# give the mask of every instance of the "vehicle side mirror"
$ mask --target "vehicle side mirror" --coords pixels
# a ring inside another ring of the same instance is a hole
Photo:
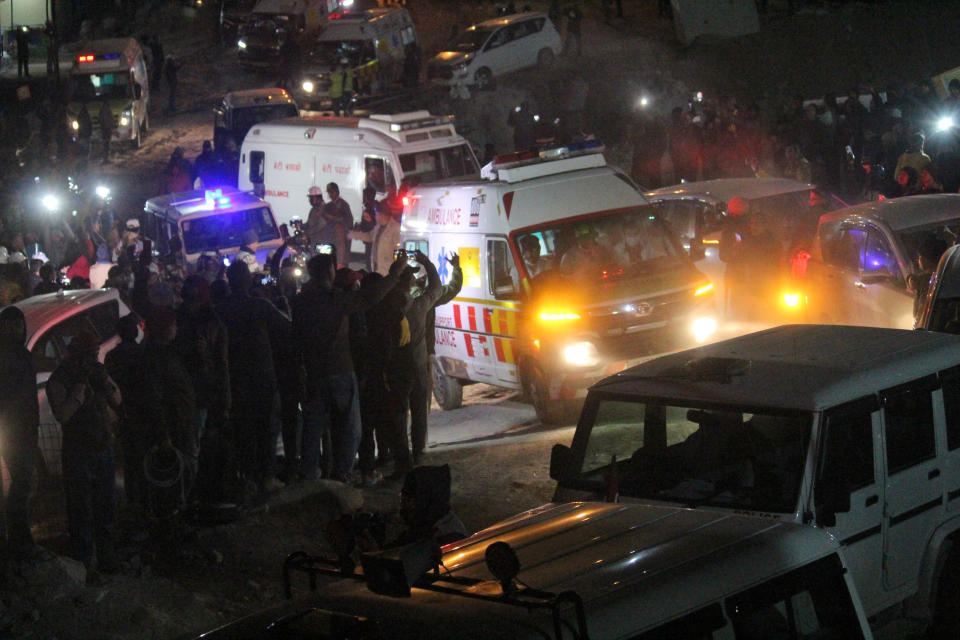
[[[706,257],[706,250],[699,238],[696,238],[690,241],[689,256],[695,262],[701,260]]]
[[[567,446],[559,443],[553,445],[551,451],[549,473],[550,479],[559,480],[567,475],[572,455],[572,450]]]
[[[139,101],[142,97],[143,92],[141,84],[135,82],[134,87],[134,91],[135,99]]]
[[[494,289],[495,299],[513,299],[516,295],[516,291],[512,283],[512,282],[497,285]]]

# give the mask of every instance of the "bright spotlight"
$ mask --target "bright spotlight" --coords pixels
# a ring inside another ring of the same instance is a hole
[[[59,207],[59,203],[58,199],[54,196],[48,194],[42,198],[42,204],[47,210],[51,212],[56,211]]]
[[[937,131],[940,132],[946,131],[950,129],[954,126],[954,119],[950,116],[944,116],[940,117],[937,123]]]

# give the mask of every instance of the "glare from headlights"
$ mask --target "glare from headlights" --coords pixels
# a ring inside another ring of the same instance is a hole
[[[698,343],[702,343],[712,335],[716,333],[717,328],[717,324],[715,319],[711,317],[702,317],[694,320],[691,327],[696,341]]]
[[[42,198],[42,204],[47,210],[51,212],[56,211],[59,207],[59,200],[54,196],[48,194]]]
[[[243,49],[247,48],[247,45],[245,41],[241,39],[242,40],[239,40],[237,44],[238,48]]]
[[[545,311],[540,314],[540,319],[544,321],[554,321],[575,320],[580,318],[580,315],[572,312],[549,312]]]
[[[102,199],[105,199],[109,197],[111,192],[110,188],[103,185],[98,185],[95,189],[96,195]]]
[[[954,119],[950,116],[944,116],[938,119],[937,126],[937,131],[940,132],[946,131],[954,126]]]
[[[129,118],[126,116],[121,116],[119,122],[120,126],[127,126],[129,123]]]
[[[783,294],[783,301],[786,306],[793,308],[799,306],[800,302],[800,294],[795,292],[788,292]]]
[[[314,90],[314,83],[311,81],[304,81],[301,86],[304,91],[308,93],[312,93]]]
[[[708,284],[701,287],[696,290],[694,294],[695,296],[699,296],[708,292],[713,289],[712,283],[708,283]]]
[[[574,343],[564,347],[563,352],[564,361],[568,364],[576,366],[590,367],[597,366],[600,362],[599,355],[595,346],[589,342],[581,342],[579,343]]]

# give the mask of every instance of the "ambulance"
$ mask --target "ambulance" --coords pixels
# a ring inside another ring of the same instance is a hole
[[[409,194],[402,221],[402,242],[407,251],[419,250],[432,258],[445,281],[449,276],[446,258],[458,253],[465,281],[460,296],[436,310],[436,355],[434,363],[434,391],[440,405],[449,410],[461,404],[463,383],[480,382],[525,391],[543,423],[565,421],[592,383],[651,356],[705,341],[716,331],[711,283],[695,266],[675,234],[622,171],[606,164],[599,141],[591,141],[561,148],[498,156],[476,176],[414,188]]]
[[[405,61],[408,53],[419,47],[413,21],[407,10],[400,7],[367,9],[363,11],[334,13],[329,16],[329,25],[313,41],[301,59],[295,82],[291,89],[299,103],[311,108],[330,104],[329,92],[332,83],[331,74],[342,64],[353,69],[355,94],[370,96],[385,93],[391,86],[404,80]]]
[[[149,128],[148,106],[149,102],[149,85],[146,65],[141,47],[135,38],[113,38],[93,41],[83,41],[65,45],[61,61],[69,64],[67,124],[75,136],[79,126],[77,119],[82,103],[86,103],[95,134],[100,131],[100,106],[103,100],[108,101],[116,125],[112,140],[131,141],[137,148],[141,147],[143,135]]]
[[[479,166],[470,144],[455,131],[452,116],[434,116],[425,110],[389,115],[372,114],[366,117],[331,117],[289,118],[257,124],[248,133],[241,148],[239,189],[259,191],[275,210],[279,223],[289,223],[293,217],[306,218],[309,211],[307,192],[312,185],[322,188],[334,181],[358,222],[361,214],[363,188],[374,187],[378,200],[399,192],[401,184],[408,186],[430,181],[445,180],[478,173]],[[354,242],[354,251],[362,251],[362,244]]]

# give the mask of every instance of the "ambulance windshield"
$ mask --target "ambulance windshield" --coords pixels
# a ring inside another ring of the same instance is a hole
[[[218,214],[182,221],[181,226],[184,246],[187,254],[198,253],[203,251],[224,250],[241,246],[245,232],[253,231],[260,243],[280,238],[279,230],[269,208],[260,208],[237,211],[225,211]]]
[[[399,155],[404,183],[411,186],[437,180],[459,177],[478,173],[480,169],[468,144],[463,144],[455,146]]]
[[[568,277],[615,279],[670,271],[688,259],[675,236],[657,214],[653,207],[647,206],[624,212],[603,213],[571,221],[545,225],[517,235],[516,240],[528,277],[533,278],[543,273]]]
[[[616,456],[620,496],[677,502],[690,506],[706,504],[721,507],[788,513],[796,509],[814,416],[808,412],[759,410],[734,405],[708,409],[654,399],[643,402],[638,399],[602,398],[596,405],[585,409],[588,436],[574,452],[579,464],[577,476],[581,482],[603,488],[612,457]]]
[[[77,74],[71,76],[71,100],[77,102],[84,102],[102,99],[130,99],[132,94],[129,84],[129,73],[109,73]]]

